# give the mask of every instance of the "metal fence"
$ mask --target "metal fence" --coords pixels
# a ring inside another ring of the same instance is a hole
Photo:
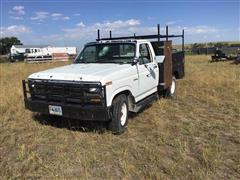
[[[220,50],[224,53],[227,54],[236,54],[240,53],[240,47],[224,47],[220,48],[214,47],[207,47],[205,48],[194,48],[190,49],[189,53],[190,52],[192,54],[196,54],[200,55],[203,54],[201,55],[205,54],[207,55],[210,54],[214,54],[218,48]]]

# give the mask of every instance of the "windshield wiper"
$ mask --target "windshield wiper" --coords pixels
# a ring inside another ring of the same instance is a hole
[[[115,61],[101,60],[96,60],[95,63],[117,63]]]

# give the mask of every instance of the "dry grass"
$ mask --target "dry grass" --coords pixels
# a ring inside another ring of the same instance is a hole
[[[186,60],[186,76],[184,80],[178,81],[177,98],[173,100],[162,99],[140,113],[131,117],[127,131],[122,136],[115,136],[104,130],[104,125],[97,123],[87,123],[64,119],[52,119],[34,114],[24,109],[22,97],[21,80],[27,77],[30,73],[51,67],[61,65],[64,63],[44,64],[26,64],[22,63],[8,64],[0,64],[1,93],[0,98],[0,175],[2,179],[9,178],[59,178],[106,179],[170,179],[174,178],[187,179],[240,179],[240,108],[240,83],[239,78],[240,70],[239,66],[229,64],[229,62],[209,63],[206,56],[188,56]]]

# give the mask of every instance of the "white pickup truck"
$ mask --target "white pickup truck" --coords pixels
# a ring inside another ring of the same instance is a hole
[[[164,96],[174,96],[176,87],[176,78],[182,78],[184,75],[184,52],[180,52],[180,56],[172,54],[172,50],[171,41],[160,41],[150,42],[147,38],[139,39],[134,36],[134,40],[127,40],[131,38],[116,38],[112,38],[105,40],[97,39],[97,41],[86,44],[81,53],[78,55],[73,64],[64,66],[35,73],[30,75],[27,80],[23,80],[23,84],[25,107],[32,111],[40,113],[84,120],[103,121],[108,122],[108,128],[112,131],[117,134],[124,132],[128,122],[128,111],[137,112],[146,105],[154,101],[160,94]],[[175,72],[173,63],[174,55],[176,61],[180,61],[181,67],[178,62]]]

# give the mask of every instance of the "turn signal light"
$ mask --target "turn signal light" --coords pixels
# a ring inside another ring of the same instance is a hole
[[[109,81],[104,84],[107,86],[112,84],[112,81]]]
[[[100,99],[90,99],[90,102],[100,102],[102,100]]]

